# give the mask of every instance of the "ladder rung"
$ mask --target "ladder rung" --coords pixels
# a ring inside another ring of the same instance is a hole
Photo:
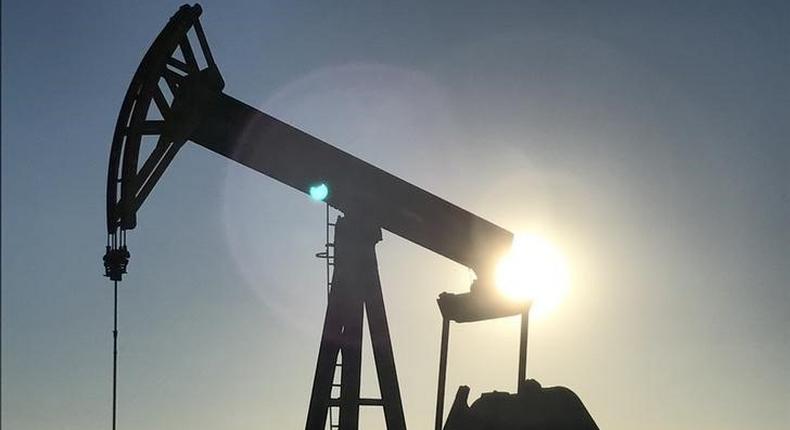
[[[383,399],[365,398],[360,398],[358,402],[360,406],[383,406]],[[329,401],[329,406],[332,407],[341,405],[339,398],[331,398]]]

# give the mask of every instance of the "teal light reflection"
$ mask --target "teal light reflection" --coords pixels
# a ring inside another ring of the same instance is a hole
[[[321,182],[320,184],[310,187],[309,192],[310,196],[313,200],[320,201],[324,201],[327,197],[329,193],[329,189],[327,185]]]

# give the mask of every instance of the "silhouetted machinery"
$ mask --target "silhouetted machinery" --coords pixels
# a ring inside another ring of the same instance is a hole
[[[405,421],[377,267],[375,249],[383,228],[472,269],[477,276],[468,294],[442,294],[438,301],[444,320],[437,421],[437,428],[441,428],[446,352],[449,321],[467,322],[527,313],[525,305],[502,300],[494,288],[494,265],[511,247],[513,236],[510,232],[247,105],[223,93],[224,82],[212,56],[198,18],[201,13],[200,5],[184,5],[178,10],[152,44],[133,77],[120,111],[111,148],[107,189],[107,249],[104,259],[106,276],[115,281],[117,310],[117,283],[125,272],[130,257],[126,245],[126,231],[137,227],[137,212],[181,147],[189,140],[305,193],[322,186],[322,200],[343,213],[334,224],[335,230],[332,260],[334,267],[306,425],[307,430],[331,429],[357,430],[360,406],[382,406],[387,428],[405,430]],[[381,397],[377,399],[360,398],[361,355],[363,318],[367,314]],[[526,317],[523,322],[519,387],[525,378]],[[457,421],[473,410],[458,407],[449,414]],[[117,343],[117,322],[113,334]],[[144,149],[151,151],[143,160]],[[338,371],[340,384],[334,384]]]

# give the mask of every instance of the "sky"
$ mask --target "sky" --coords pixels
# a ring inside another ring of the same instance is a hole
[[[538,234],[562,250],[570,266],[571,290],[553,312],[530,322],[529,375],[546,386],[563,385],[575,390],[602,429],[786,429],[790,424],[790,22],[790,6],[783,2],[348,2],[205,1],[202,23],[226,84],[225,92],[510,230]],[[100,266],[105,242],[104,190],[111,136],[123,95],[143,53],[180,3],[167,1],[32,2],[2,1],[2,427],[17,430],[110,428],[112,289]],[[324,207],[292,189],[189,143],[181,151],[140,211],[138,228],[129,233],[130,267],[120,287],[119,428],[259,429],[304,427],[325,304],[324,263],[313,256],[323,245]],[[441,319],[434,300],[440,292],[466,292],[470,273],[459,265],[386,232],[376,248],[408,427],[427,428],[433,423]],[[448,404],[460,384],[471,386],[471,400],[488,391],[516,391],[518,321],[512,318],[453,327],[450,340]],[[363,409],[364,428],[384,428],[379,409]],[[376,396],[375,378],[368,359],[363,376],[363,395]]]

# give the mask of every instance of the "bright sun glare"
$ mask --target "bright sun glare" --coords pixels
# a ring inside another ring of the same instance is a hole
[[[497,286],[504,295],[513,300],[524,301],[532,301],[530,313],[533,317],[542,317],[554,309],[568,292],[570,285],[570,277],[567,263],[564,257],[558,249],[546,240],[535,235],[523,234],[515,237],[511,251],[499,263],[496,274]]]

